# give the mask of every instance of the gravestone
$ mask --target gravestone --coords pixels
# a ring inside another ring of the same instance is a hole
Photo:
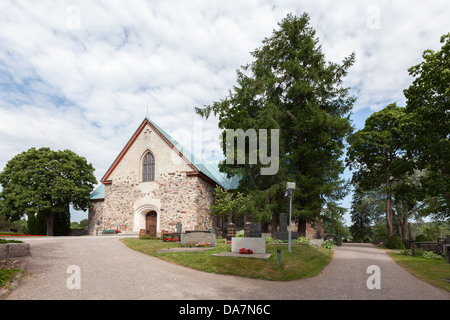
[[[260,223],[256,223],[246,222],[244,228],[244,236],[247,237],[262,237],[261,226],[261,224]]]
[[[279,230],[275,235],[277,240],[279,240],[288,241],[289,237],[288,226],[286,215],[285,213],[281,213],[280,216]],[[291,239],[296,239],[299,237],[298,236],[297,232],[291,232]]]
[[[279,231],[281,232],[285,232],[289,231],[287,229],[288,227],[286,213],[281,213],[280,216],[279,227]]]
[[[179,222],[177,222],[176,225],[176,233],[180,233],[178,234],[182,233],[182,224]]]
[[[249,237],[245,238],[239,237],[235,237],[233,238],[232,239],[232,243],[231,252],[235,253],[239,253],[239,250],[243,248],[247,249],[251,249],[255,254],[265,254],[266,252],[266,240],[263,238],[253,238]]]
[[[189,233],[184,233],[181,238],[181,244],[182,246],[189,245],[195,245],[199,243],[210,243],[210,245],[208,246],[215,247],[216,245],[216,236],[214,233],[204,232],[187,232]]]
[[[236,233],[235,224],[233,223],[229,223],[227,224],[226,233],[226,239],[227,241],[231,241],[232,238],[235,237]]]

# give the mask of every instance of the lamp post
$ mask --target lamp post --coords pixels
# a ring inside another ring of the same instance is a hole
[[[289,218],[289,224],[288,243],[288,251],[291,252],[291,220],[292,202],[293,192],[295,189],[295,182],[287,182],[285,197],[289,197],[290,199]]]

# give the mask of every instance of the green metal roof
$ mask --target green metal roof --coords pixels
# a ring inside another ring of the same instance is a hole
[[[146,116],[146,120],[150,122],[164,137],[182,153],[184,157],[196,167],[198,171],[202,172],[216,183],[222,187],[230,190],[238,188],[239,180],[237,177],[231,178],[227,178],[226,174],[219,171],[219,162],[217,161],[209,163],[205,163],[199,160],[185,148],[182,146],[166,132]],[[90,200],[104,199],[105,186],[102,184],[90,194]]]
[[[100,184],[100,186],[95,189],[90,195],[90,200],[95,200],[104,199],[105,195],[105,186],[104,184]]]

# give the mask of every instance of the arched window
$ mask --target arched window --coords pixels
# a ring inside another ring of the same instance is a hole
[[[143,182],[154,181],[155,179],[155,162],[153,154],[149,151],[144,155],[143,162]]]

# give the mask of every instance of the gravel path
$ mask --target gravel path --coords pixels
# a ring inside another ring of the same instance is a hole
[[[334,258],[321,274],[313,278],[284,282],[276,282],[213,274],[193,270],[163,261],[129,249],[114,236],[105,237],[63,237],[27,239],[23,240],[31,244],[31,256],[24,259],[26,263],[29,275],[23,279],[19,286],[5,298],[10,300],[55,299],[135,300],[146,299],[192,299],[207,300],[224,299],[231,300],[244,299],[248,300],[329,299],[379,299],[417,299],[450,300],[450,293],[419,280],[398,265],[382,250],[368,244],[346,244],[335,248]],[[381,288],[369,290],[366,283],[371,274],[366,271],[371,264],[379,267]],[[68,289],[67,280],[75,276],[67,272],[69,265],[79,267],[80,281],[80,288]]]

